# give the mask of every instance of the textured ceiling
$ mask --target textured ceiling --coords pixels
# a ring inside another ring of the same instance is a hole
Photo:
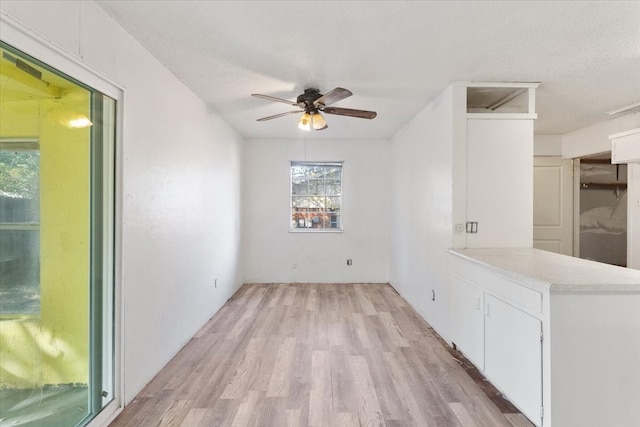
[[[337,86],[349,89],[355,94],[334,106],[378,111],[378,117],[373,120],[327,116],[328,130],[303,134],[310,138],[390,138],[453,81],[541,81],[537,94],[536,133],[565,133],[609,118],[604,112],[640,100],[640,1],[620,2],[580,2],[476,1],[470,2],[338,1],[99,1],[101,6],[207,104],[240,133],[249,138],[301,138],[304,131],[296,129],[297,114],[265,122],[256,122],[257,118],[291,110],[291,106],[250,97],[253,92],[294,100],[305,88],[316,87],[325,93]]]

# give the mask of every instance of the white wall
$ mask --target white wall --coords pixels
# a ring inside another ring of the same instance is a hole
[[[453,157],[454,119],[452,94],[455,88],[450,87],[440,97],[425,108],[404,128],[391,141],[390,261],[390,282],[398,291],[445,339],[449,334],[449,297],[447,249],[452,246],[453,200]],[[436,296],[435,301],[431,300],[433,290]]]
[[[562,156],[562,135],[550,134],[534,134],[534,156]]]
[[[243,218],[245,282],[387,282],[389,189],[389,142],[384,140],[309,140],[249,140],[245,145]],[[343,233],[289,233],[290,161],[313,161],[343,161]],[[348,258],[353,260],[353,266],[345,265]]]
[[[609,139],[609,135],[640,127],[640,114],[631,114],[592,125],[563,135],[562,140],[562,156],[566,158],[577,158],[610,151],[611,149],[611,143]]]
[[[43,37],[47,44],[56,45],[78,60],[102,73],[124,88],[124,102],[118,106],[123,116],[121,150],[123,163],[120,171],[123,187],[117,196],[122,213],[122,233],[124,321],[124,398],[128,403],[223,304],[242,283],[240,258],[241,162],[243,139],[214,114],[192,93],[93,2],[45,1],[1,1],[1,11]],[[217,277],[217,288],[212,284]]]

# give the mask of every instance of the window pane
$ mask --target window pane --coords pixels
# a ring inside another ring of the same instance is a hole
[[[313,195],[323,194],[321,190],[323,184],[323,180],[314,179],[310,179],[307,181],[308,189],[306,194]]]
[[[8,142],[0,141],[0,310],[0,314],[16,315],[29,314],[38,314],[40,310],[40,269],[39,265],[40,247],[39,220],[39,150],[28,148],[33,146],[37,147],[37,142],[30,140]]]
[[[335,179],[340,180],[341,178],[341,167],[327,167],[325,170],[325,178],[328,179]]]
[[[292,181],[292,195],[304,195],[308,194],[308,188],[306,180],[302,179],[295,182]]]
[[[325,200],[326,209],[332,212],[339,211],[340,209],[340,197],[326,197]]]
[[[341,184],[340,180],[330,179],[332,180],[327,180],[324,189],[324,194],[333,196],[342,194],[341,193]]]

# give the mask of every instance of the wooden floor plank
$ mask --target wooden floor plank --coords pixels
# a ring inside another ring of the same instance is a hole
[[[144,389],[113,423],[112,427],[147,426],[323,426],[510,427],[533,427],[531,423],[511,405],[496,404],[482,381],[390,285],[379,284],[250,284],[242,287]]]
[[[449,405],[456,416],[462,427],[478,427],[472,417],[467,410],[464,405],[458,402],[453,402]]]
[[[512,414],[505,414],[505,416],[510,423],[511,423],[513,427],[531,427],[532,425],[531,423],[523,414],[519,413],[514,413]]]
[[[242,355],[230,381],[226,385],[220,397],[222,399],[238,399],[246,395],[249,387],[249,383],[253,378],[262,354],[266,344],[266,339],[262,338],[251,338],[247,347]]]
[[[359,397],[358,402],[358,415],[363,424],[367,426],[373,426],[384,425],[381,407],[378,398],[378,392],[374,386],[371,376],[366,358],[363,356],[349,356],[348,365],[354,379],[354,394]]]
[[[164,427],[175,427],[180,425],[186,416],[189,410],[193,404],[193,401],[185,400],[174,400],[170,407],[166,411],[162,416],[159,423],[159,426]]]
[[[331,396],[331,371],[328,351],[314,351],[312,354],[311,368],[312,376],[312,384],[309,399],[309,426],[320,426],[331,425],[332,406],[333,402]]]
[[[285,337],[283,340],[277,355],[276,362],[268,387],[266,395],[268,397],[283,397],[288,396],[290,385],[290,377],[291,364],[295,348],[295,338],[291,337]]]

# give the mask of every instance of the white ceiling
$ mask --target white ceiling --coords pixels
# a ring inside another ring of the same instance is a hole
[[[317,87],[323,94],[338,86],[349,89],[355,94],[334,106],[378,111],[378,118],[368,120],[326,115],[329,129],[305,134],[309,138],[355,139],[390,138],[453,81],[541,81],[537,94],[537,133],[565,133],[608,118],[605,112],[640,100],[640,1],[618,2],[591,2],[467,1],[463,2],[349,1],[125,1],[99,0],[101,6],[220,116],[246,138],[301,138],[304,132],[296,128],[297,114],[259,123],[255,119],[291,110],[287,105],[251,97],[254,92],[293,100],[307,87]]]

